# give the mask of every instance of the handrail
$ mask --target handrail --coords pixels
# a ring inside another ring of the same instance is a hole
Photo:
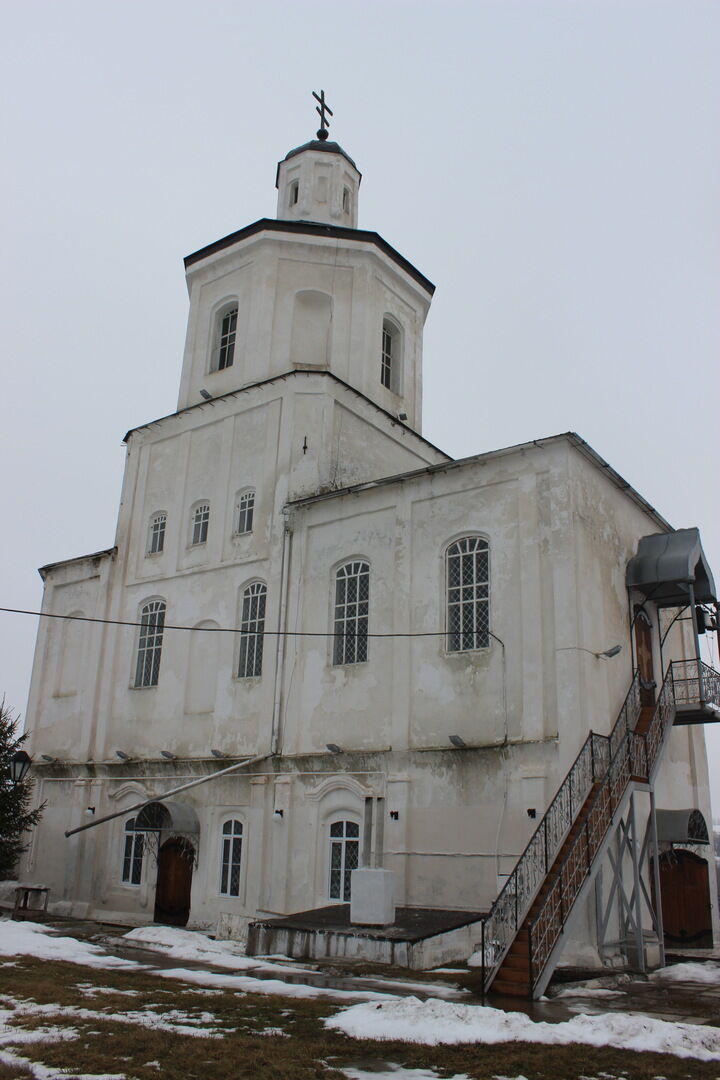
[[[632,728],[640,710],[640,680],[636,672],[616,722],[609,736],[600,736],[590,732],[546,812],[482,923],[482,986],[488,989],[515,938],[571,827],[598,777],[605,775],[616,746]]]
[[[647,730],[643,735],[628,729],[611,757],[607,770],[591,803],[583,825],[553,876],[553,881],[538,912],[528,927],[531,991],[535,986],[560,935],[570,912],[610,827],[616,810],[632,778],[649,782],[659,761],[661,750],[675,715],[674,665],[670,663]]]

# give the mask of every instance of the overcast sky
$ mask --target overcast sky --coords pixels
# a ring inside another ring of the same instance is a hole
[[[378,231],[438,286],[425,334],[425,435],[452,455],[461,456],[575,429],[676,527],[699,525],[710,564],[720,579],[718,428],[720,317],[720,5],[714,0],[515,0],[256,3],[184,0],[3,0],[0,73],[3,95],[2,244],[3,415],[1,429],[3,513],[0,605],[36,609],[42,601],[38,565],[112,546],[124,456],[121,441],[127,429],[175,410],[187,311],[182,256],[263,216],[276,216],[275,166],[289,149],[315,136],[312,90],[323,88],[335,114],[330,130],[363,171],[359,226]],[[35,618],[0,614],[0,690],[24,713],[36,630]],[[720,782],[720,733],[713,732],[712,774]]]

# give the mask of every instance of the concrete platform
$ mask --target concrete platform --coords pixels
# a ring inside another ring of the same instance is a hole
[[[464,961],[480,946],[483,912],[445,909],[397,907],[395,924],[384,927],[370,927],[355,925],[350,922],[350,904],[337,904],[285,916],[253,921],[248,928],[247,955],[281,954],[300,959],[350,958],[422,970],[459,960]]]

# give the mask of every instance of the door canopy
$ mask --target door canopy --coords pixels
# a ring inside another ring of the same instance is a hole
[[[696,527],[667,533],[654,534],[640,538],[636,555],[628,562],[626,574],[626,587],[637,590],[659,607],[684,607],[690,602],[690,585],[694,590],[695,603],[717,603],[713,576],[701,546],[699,531]]]
[[[702,813],[697,809],[685,809],[683,810],[660,810],[656,811],[657,834],[658,842],[662,844],[676,844],[689,845],[709,844],[709,836],[706,822]]]
[[[166,802],[155,801],[149,803],[140,810],[136,818],[135,831],[150,832],[159,832],[163,834],[163,840],[176,835],[190,839],[199,837],[200,825],[194,808],[187,803],[170,801]]]

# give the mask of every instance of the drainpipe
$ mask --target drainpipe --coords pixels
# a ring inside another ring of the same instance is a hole
[[[271,754],[277,754],[280,740],[283,671],[286,640],[287,597],[289,589],[289,565],[293,531],[289,511],[284,509],[284,524],[281,555],[280,603],[278,615],[278,632],[276,651],[275,675],[273,709],[271,733]]]
[[[253,764],[265,760],[270,755],[262,755],[245,759],[232,765],[184,784],[115,812],[96,819],[79,827],[65,831],[65,838],[122,816],[126,816],[134,811],[138,811],[154,802],[161,802],[179,793],[226,775],[249,764]]]
[[[688,586],[689,590],[689,598],[694,640],[697,665],[698,667],[698,687],[700,704],[703,705],[705,701],[704,683],[702,669],[702,664],[700,652],[700,646],[696,608],[694,587],[691,581]]]

